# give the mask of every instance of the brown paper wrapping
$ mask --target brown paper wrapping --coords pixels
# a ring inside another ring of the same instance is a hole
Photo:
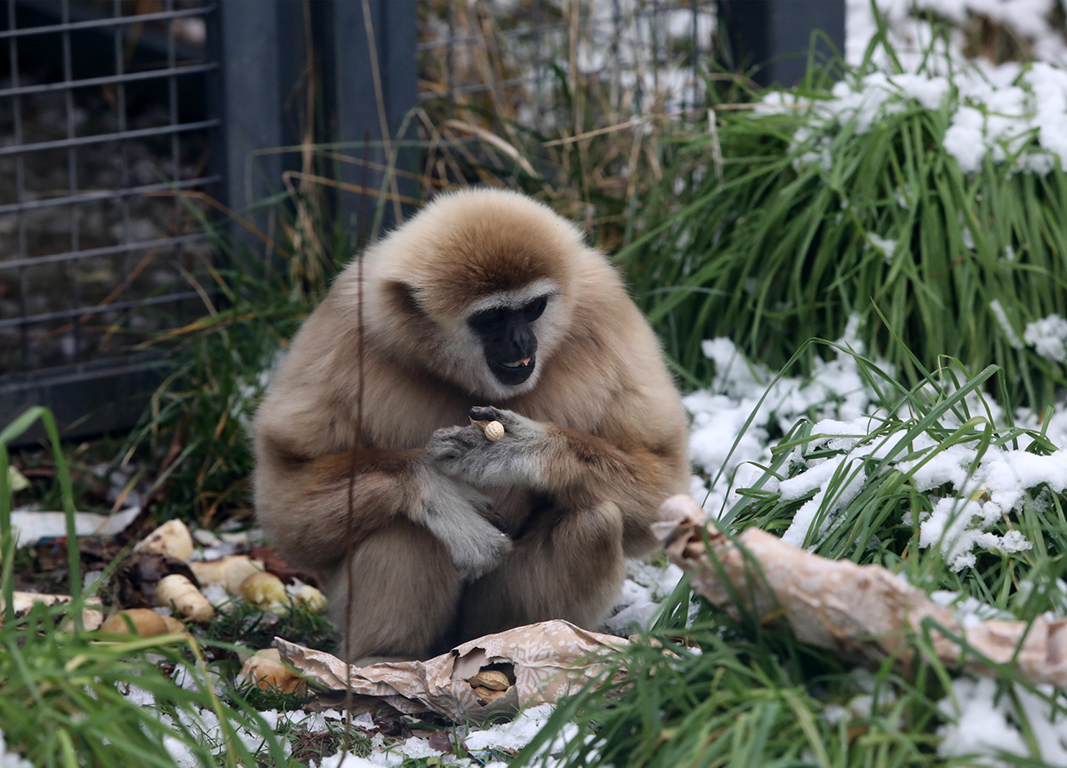
[[[1049,621],[1039,617],[1032,622],[991,620],[961,625],[952,610],[931,601],[925,594],[881,566],[830,560],[795,547],[762,530],[748,529],[737,537],[740,547],[706,523],[704,513],[694,500],[682,494],[668,499],[661,507],[653,531],[674,563],[693,574],[693,590],[737,617],[739,613],[734,597],[763,621],[783,619],[800,640],[860,662],[875,662],[898,653],[903,661],[909,657],[901,645],[907,633],[929,631],[937,657],[950,666],[964,666],[978,674],[995,674],[988,664],[1014,664],[1021,675],[1032,681],[1067,688],[1067,618]],[[960,638],[985,659],[978,658],[954,638]],[[710,558],[704,542],[705,528],[715,562]]]
[[[277,638],[275,642],[283,660],[307,676],[312,684],[327,691],[344,692],[349,680],[353,695],[377,699],[408,715],[434,712],[457,721],[481,720],[496,712],[513,712],[524,707],[555,701],[574,687],[579,687],[600,671],[594,655],[625,645],[626,639],[584,630],[560,619],[520,627],[467,642],[442,655],[423,661],[378,663],[361,667],[350,666],[334,656]],[[484,705],[479,702],[468,680],[490,665],[498,665],[512,672],[515,682],[503,697]]]

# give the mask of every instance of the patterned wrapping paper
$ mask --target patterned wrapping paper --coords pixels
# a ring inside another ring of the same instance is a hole
[[[275,644],[284,660],[306,676],[313,685],[328,691],[343,693],[349,680],[354,695],[377,699],[406,714],[437,713],[458,722],[484,719],[497,712],[513,712],[521,708],[554,701],[597,675],[601,669],[596,657],[629,642],[625,638],[588,631],[562,620],[553,620],[525,626],[472,640],[427,661],[379,663],[361,667],[349,666],[337,657],[277,638]],[[514,682],[504,697],[484,705],[480,703],[468,680],[490,665],[511,672]]]
[[[860,662],[876,663],[895,654],[903,662],[909,658],[901,643],[909,632],[928,632],[936,654],[944,663],[987,675],[998,674],[994,664],[1013,664],[1021,675],[1034,682],[1067,688],[1067,619],[1036,618],[1032,621],[968,620],[961,624],[952,610],[933,602],[922,592],[881,566],[830,560],[790,545],[763,530],[749,529],[736,537],[736,544],[707,523],[703,511],[692,498],[682,495],[669,498],[661,507],[653,531],[674,563],[693,574],[692,588],[712,602],[738,616],[734,598],[745,600],[745,609],[766,620],[784,620],[800,640]],[[963,639],[970,650],[966,652],[958,639]]]

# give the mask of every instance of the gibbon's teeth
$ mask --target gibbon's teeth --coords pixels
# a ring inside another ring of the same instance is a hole
[[[503,366],[510,368],[519,368],[528,366],[530,362],[531,358],[526,358],[519,361],[514,362],[510,363],[503,363]]]

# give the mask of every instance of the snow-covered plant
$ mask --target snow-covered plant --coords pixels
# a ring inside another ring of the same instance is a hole
[[[977,371],[994,362],[1005,368],[1006,385],[1015,400],[1038,406],[1052,402],[1055,388],[1067,383],[1062,315],[1067,302],[1067,173],[1067,70],[1051,63],[970,64],[930,55],[905,67],[883,38],[876,39],[865,64],[843,68],[836,82],[821,79],[819,70],[795,90],[744,93],[755,109],[728,102],[713,112],[715,130],[672,146],[676,153],[658,193],[647,196],[644,215],[654,223],[621,254],[636,282],[637,293],[690,382],[706,384],[714,370],[701,350],[705,338],[728,337],[752,360],[780,369],[808,338],[840,338],[851,315],[861,317],[859,338],[870,352],[888,360],[907,383],[915,385],[947,354]],[[812,373],[821,354],[811,348],[801,359],[803,372]],[[874,68],[873,53],[886,52],[887,69]]]
[[[996,402],[982,395],[997,371],[992,367],[969,379],[951,362],[910,390],[900,385],[884,367],[864,357],[855,326],[832,348],[836,357],[805,379],[776,376],[747,362],[732,344],[723,338],[705,345],[720,372],[710,389],[693,393],[684,400],[694,417],[689,453],[710,484],[694,483],[695,493],[704,493],[705,507],[729,528],[757,527],[779,532],[787,542],[832,557],[896,566],[909,548],[925,557],[908,561],[913,573],[937,574],[930,588],[958,589],[962,578],[990,578],[991,593],[1014,594],[1006,573],[1025,578],[1034,565],[1030,552],[1057,523],[1060,509],[1067,503],[1067,438],[1063,418],[1048,417],[1042,427],[1030,409],[1020,409],[1013,422]],[[947,565],[947,570],[929,562],[931,557]],[[747,429],[738,429],[739,421],[748,418]]]

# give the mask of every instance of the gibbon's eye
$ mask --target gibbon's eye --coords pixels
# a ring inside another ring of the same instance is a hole
[[[532,322],[541,316],[547,305],[548,296],[542,296],[527,304],[521,309],[524,319],[528,322]]]
[[[469,318],[468,322],[471,328],[477,331],[488,331],[497,327],[503,326],[511,310],[504,308],[496,308],[479,312]]]

